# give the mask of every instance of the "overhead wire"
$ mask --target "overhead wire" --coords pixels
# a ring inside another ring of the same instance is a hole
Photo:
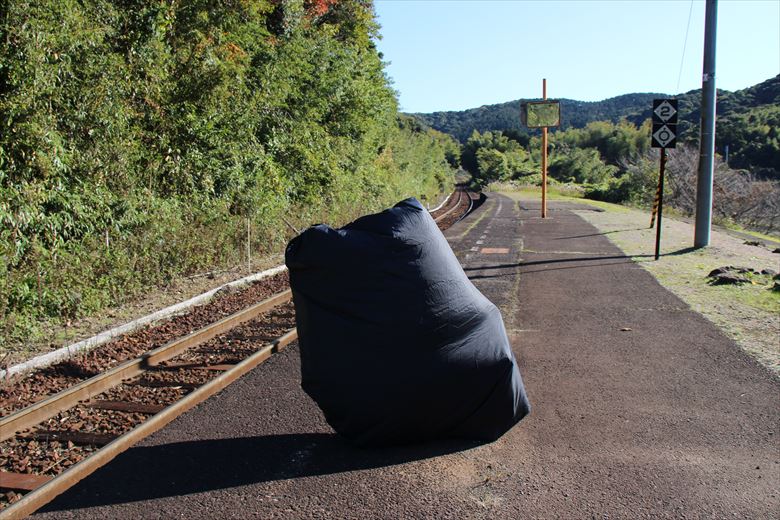
[[[686,51],[689,32],[692,15],[694,0],[691,0],[688,19],[683,47],[682,55],[681,60],[678,77],[677,85],[674,94],[678,94],[679,92],[682,73],[684,64],[684,60]]]

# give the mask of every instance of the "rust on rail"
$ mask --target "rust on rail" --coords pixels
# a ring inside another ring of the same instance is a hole
[[[31,491],[42,486],[54,478],[48,475],[28,474],[0,471],[0,489],[4,489],[16,491]]]
[[[144,438],[158,430],[180,415],[221,390],[297,339],[297,329],[292,329],[285,334],[259,350],[235,366],[168,407],[164,410],[118,438],[100,450],[29,493],[6,509],[0,512],[0,520],[23,518],[31,514],[80,481]]]
[[[32,427],[52,417],[61,411],[74,406],[81,401],[89,400],[111,388],[118,385],[124,380],[134,378],[141,374],[150,366],[154,366],[179,354],[189,348],[207,341],[232,328],[251,320],[260,314],[291,299],[290,289],[283,292],[216,322],[184,337],[168,343],[140,357],[121,364],[114,368],[23,409],[0,420],[0,441],[13,437],[16,432]]]

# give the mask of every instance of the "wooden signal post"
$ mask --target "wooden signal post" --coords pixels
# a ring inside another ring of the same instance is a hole
[[[660,254],[660,250],[662,222],[663,202],[664,179],[666,162],[666,148],[661,148],[660,155],[660,165],[658,191],[658,206],[657,210],[658,220],[656,231],[655,252],[654,259],[658,261]]]
[[[546,218],[547,214],[547,177],[548,155],[547,151],[548,145],[548,127],[552,126],[556,127],[560,126],[560,105],[558,101],[547,101],[546,77],[543,80],[543,101],[527,102],[521,103],[521,112],[520,114],[522,123],[529,128],[542,128],[542,162],[541,166],[542,172],[542,185],[541,218]]]
[[[548,129],[545,125],[542,129],[542,177],[541,210],[541,218],[546,218],[547,212],[547,159],[548,137]],[[543,101],[547,100],[546,78],[543,78]]]

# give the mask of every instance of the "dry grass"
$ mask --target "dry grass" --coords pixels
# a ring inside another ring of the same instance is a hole
[[[204,274],[200,276],[179,279],[166,286],[147,291],[143,296],[128,302],[120,307],[106,309],[95,315],[61,325],[52,323],[41,323],[41,339],[36,341],[29,340],[23,343],[11,344],[0,348],[0,368],[11,366],[69,345],[157,311],[168,306],[173,305],[245,276],[284,263],[280,254],[269,257],[253,259],[251,273],[245,264],[238,266],[232,270]]]

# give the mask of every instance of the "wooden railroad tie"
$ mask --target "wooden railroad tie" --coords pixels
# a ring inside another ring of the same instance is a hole
[[[28,434],[23,435],[22,438],[48,442],[48,441],[71,442],[77,445],[85,445],[104,446],[116,439],[119,435],[111,434],[83,432],[62,431],[38,430]]]
[[[165,405],[140,403],[124,401],[111,401],[101,400],[87,403],[85,406],[95,409],[118,411],[133,413],[155,414],[161,412],[165,407]]]

